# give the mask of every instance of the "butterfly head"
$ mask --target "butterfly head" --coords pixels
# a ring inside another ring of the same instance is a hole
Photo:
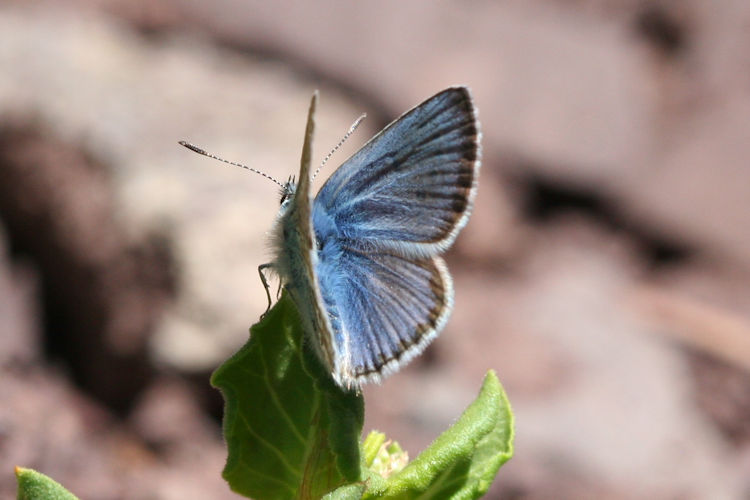
[[[280,190],[280,204],[282,208],[285,208],[294,196],[296,189],[297,185],[295,181],[294,176],[290,176],[288,180],[283,184]]]

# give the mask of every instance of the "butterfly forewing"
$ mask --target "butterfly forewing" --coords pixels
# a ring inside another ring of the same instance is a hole
[[[445,90],[411,110],[388,126],[334,172],[322,188],[314,202],[313,211],[331,219],[340,237],[355,240],[363,244],[413,256],[433,256],[448,248],[468,217],[475,190],[479,163],[478,126],[469,91],[461,86]]]

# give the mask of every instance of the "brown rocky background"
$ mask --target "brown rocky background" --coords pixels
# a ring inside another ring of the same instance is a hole
[[[316,155],[321,159],[362,111],[369,117],[332,161],[328,172],[392,118],[451,83],[472,87],[483,127],[484,159],[475,214],[447,258],[456,281],[456,309],[444,333],[424,355],[380,386],[366,388],[367,428],[383,429],[415,456],[473,400],[485,370],[495,368],[508,393],[516,413],[516,455],[501,471],[487,498],[522,499],[750,499],[750,4],[746,1],[539,0],[523,2],[451,1],[318,2],[70,0],[0,2],[0,498],[15,497],[14,465],[33,467],[58,479],[83,499],[236,499],[219,476],[225,454],[220,435],[221,398],[207,383],[212,370],[246,340],[246,331],[266,306],[256,267],[269,259],[265,237],[278,207],[277,189],[263,178],[195,156],[176,144],[182,138],[281,178],[297,172],[307,101],[314,88],[321,93]]]

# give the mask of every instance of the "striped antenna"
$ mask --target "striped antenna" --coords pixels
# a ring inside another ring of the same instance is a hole
[[[179,141],[179,144],[199,154],[225,163],[234,166],[240,167],[261,175],[279,185],[282,189],[286,189],[286,185],[282,183],[273,177],[257,169],[238,163],[226,160],[210,153],[186,141]]]
[[[312,179],[314,180],[320,171],[327,162],[332,156],[345,142],[353,133],[360,124],[365,118],[367,114],[362,114],[351,126],[347,133],[343,137],[339,142],[323,160],[320,165],[314,173]]]

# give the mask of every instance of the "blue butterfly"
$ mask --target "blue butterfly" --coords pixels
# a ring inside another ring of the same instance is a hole
[[[476,190],[480,163],[479,126],[469,89],[453,86],[433,96],[392,122],[345,162],[328,179],[313,200],[311,195],[310,162],[317,92],[313,96],[309,110],[298,184],[290,181],[283,185],[281,207],[271,236],[276,258],[259,269],[268,292],[262,269],[269,268],[275,271],[296,305],[312,346],[339,386],[350,389],[367,382],[379,382],[418,355],[441,332],[453,308],[453,281],[440,255],[448,249],[469,218]],[[181,143],[197,152],[211,156],[193,145]]]
[[[469,90],[461,86],[440,92],[395,120],[340,166],[325,183],[313,200],[310,191],[310,158],[317,94],[313,96],[309,111],[298,184],[287,183],[272,238],[276,257],[271,264],[290,294],[319,356],[339,385],[349,389],[365,382],[377,381],[394,372],[418,354],[441,332],[453,307],[453,283],[444,261],[438,256],[449,248],[471,213],[480,162],[479,127]]]

